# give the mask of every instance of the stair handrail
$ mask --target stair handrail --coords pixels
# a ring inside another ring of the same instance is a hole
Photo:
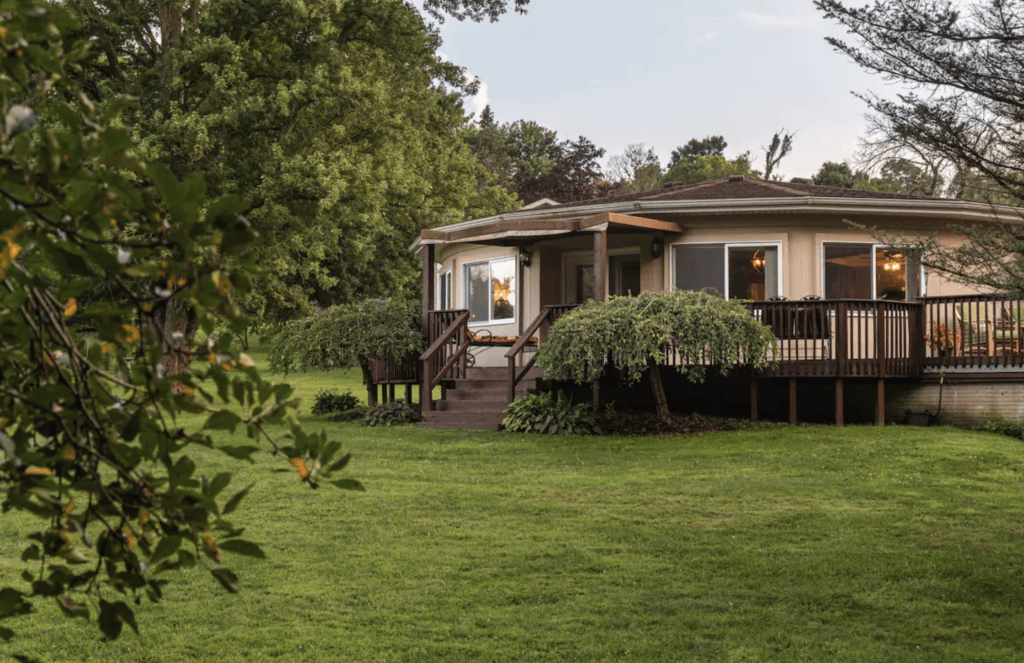
[[[536,353],[523,367],[521,371],[516,371],[515,363],[516,359],[523,351],[533,334],[537,332],[544,323],[553,322],[552,318],[554,313],[563,309],[571,309],[576,307],[567,305],[561,306],[548,305],[543,307],[539,314],[529,326],[521,333],[519,338],[505,354],[508,361],[508,402],[512,403],[515,399],[515,391],[518,384],[534,366],[537,357]]]
[[[468,324],[470,314],[468,310],[463,312],[453,320],[445,330],[420,356],[422,365],[421,404],[421,411],[424,415],[433,408],[433,390],[453,368],[459,360],[465,357],[469,349]],[[435,358],[447,344],[455,337],[457,349],[443,366],[437,371],[436,375],[432,375],[431,366]]]

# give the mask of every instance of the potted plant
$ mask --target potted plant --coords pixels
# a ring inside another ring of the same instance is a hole
[[[945,324],[932,321],[931,326],[931,331],[924,336],[925,340],[928,345],[938,357],[944,358],[951,353],[954,354],[962,350],[962,338],[961,333],[958,327],[950,328]]]

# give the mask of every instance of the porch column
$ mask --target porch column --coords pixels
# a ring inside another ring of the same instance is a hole
[[[422,275],[422,290],[423,294],[422,311],[422,330],[426,346],[430,345],[431,341],[430,324],[430,312],[435,306],[435,248],[433,244],[423,244],[422,249],[423,266]],[[432,396],[430,387],[431,377],[426,360],[420,363],[420,407],[423,417],[433,408]]]
[[[598,231],[594,233],[593,257],[594,271],[594,295],[595,301],[600,302],[605,301],[608,284],[607,253],[607,226],[604,226]]]
[[[594,301],[599,302],[604,302],[606,298],[607,284],[607,224],[598,228],[594,234],[593,256],[594,272]],[[593,383],[593,414],[600,414],[600,378]]]
[[[423,265],[422,278],[423,305],[422,310],[422,330],[427,346],[431,342],[429,330],[429,312],[435,309],[435,245],[426,243],[422,248]]]

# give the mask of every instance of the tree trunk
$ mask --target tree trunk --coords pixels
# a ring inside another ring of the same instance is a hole
[[[367,388],[367,401],[370,408],[374,408],[378,406],[377,397],[377,386],[374,382],[371,368],[369,364],[364,362],[361,365],[363,376],[363,382]]]
[[[648,358],[647,363],[652,393],[659,419],[663,422],[668,422],[670,418],[670,413],[663,385],[660,374],[660,368],[656,361],[652,358]]]
[[[162,366],[168,376],[190,372],[192,341],[198,327],[198,321],[193,310],[187,303],[177,299],[170,299],[164,305],[162,310],[153,319],[154,324],[158,326],[154,331],[157,340],[162,343],[163,351]],[[182,389],[181,385],[173,384],[174,393],[180,393]]]

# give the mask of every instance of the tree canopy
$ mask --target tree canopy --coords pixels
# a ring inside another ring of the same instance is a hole
[[[212,446],[211,431],[243,429],[251,440],[281,454],[301,482],[315,487],[348,464],[338,442],[304,432],[295,417],[291,386],[269,384],[242,362],[229,334],[212,336],[217,321],[236,332],[247,323],[230,295],[248,293],[259,255],[252,250],[255,235],[237,195],[212,196],[201,176],[177,177],[167,165],[140,160],[121,115],[129,101],[109,95],[100,107],[66,75],[89,60],[89,43],[62,40],[75,26],[59,5],[28,2],[4,5],[1,41],[0,111],[5,119],[0,147],[0,483],[4,512],[19,511],[35,518],[20,559],[26,564],[19,580],[9,574],[0,588],[0,620],[31,612],[38,602],[54,600],[66,617],[95,617],[104,636],[115,640],[125,625],[138,631],[132,603],[161,600],[169,571],[204,566],[227,591],[238,591],[239,580],[224,564],[223,554],[262,557],[263,551],[228,520],[250,488],[229,491],[231,473],[204,474],[190,455],[195,445]],[[160,312],[177,304],[189,306],[206,339],[182,341],[178,347],[201,366],[192,372],[171,372],[161,363],[166,345]],[[99,279],[120,295],[83,307],[77,298]],[[233,458],[248,459],[260,446],[217,446]],[[2,626],[0,639],[11,640],[14,630]],[[359,488],[357,481],[334,481],[344,488]],[[280,437],[267,425],[284,424]]]
[[[416,291],[416,263],[407,248],[420,229],[504,210],[514,203],[502,190],[481,181],[481,169],[466,144],[462,96],[474,92],[462,69],[440,58],[438,31],[411,4],[396,2],[237,0],[131,3],[114,0],[69,0],[66,7],[83,22],[77,36],[90,38],[96,46],[82,64],[81,83],[101,105],[116,95],[132,95],[140,101],[126,114],[145,157],[167,164],[178,176],[193,169],[203,173],[212,194],[237,193],[258,236],[255,250],[263,270],[243,304],[253,317],[275,322],[313,311],[315,307]],[[475,19],[496,18],[509,3],[492,0],[431,0],[425,11]]]
[[[829,37],[829,44],[867,70],[911,87],[894,100],[870,93],[861,94],[882,134],[905,150],[895,156],[906,157],[909,150],[928,157],[933,163],[946,162],[958,173],[981,177],[995,185],[1019,204],[1024,198],[1024,88],[1024,7],[1020,3],[988,0],[963,5],[946,0],[878,0],[864,7],[849,7],[839,0],[815,0],[825,17],[836,21],[853,36],[854,42]]]
[[[609,160],[607,168],[609,178],[621,187],[622,192],[641,192],[657,188],[660,184],[663,173],[660,161],[653,148],[646,146],[642,143],[628,144],[622,154],[613,155]]]
[[[673,150],[668,165],[669,170],[675,166],[679,161],[684,160],[695,161],[695,157],[704,157],[717,155],[724,157],[724,151],[727,146],[727,143],[722,135],[708,136],[702,139],[691,139],[686,145],[680,146]]]
[[[760,172],[752,168],[749,153],[744,153],[731,160],[716,154],[705,156],[698,155],[679,160],[662,178],[662,185],[672,182],[691,183],[721,179],[734,175],[747,175],[759,178]]]

